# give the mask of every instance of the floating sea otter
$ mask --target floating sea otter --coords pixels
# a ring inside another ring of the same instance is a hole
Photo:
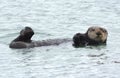
[[[24,29],[20,31],[20,35],[10,43],[9,47],[12,48],[19,48],[17,49],[24,48],[29,48],[42,46],[57,45],[61,44],[62,43],[68,42],[72,42],[72,39],[67,38],[63,39],[51,39],[39,41],[35,41],[31,40],[31,39],[34,34],[34,30],[33,32],[32,28],[28,27],[25,27]],[[90,27],[86,33],[84,34],[78,33],[74,35],[73,40],[73,46],[77,47],[81,46],[90,45],[94,45],[105,44],[107,39],[107,36],[108,34],[106,29],[99,27]]]
[[[90,45],[95,45],[106,44],[108,33],[106,29],[101,27],[99,27],[93,26],[95,27],[90,27],[87,31],[87,32],[83,34],[79,33],[75,34],[73,38],[73,43],[74,41],[73,45],[76,47]]]

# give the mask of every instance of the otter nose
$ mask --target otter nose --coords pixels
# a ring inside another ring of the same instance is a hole
[[[96,33],[98,36],[102,34],[99,32]]]

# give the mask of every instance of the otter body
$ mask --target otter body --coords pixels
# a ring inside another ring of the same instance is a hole
[[[73,40],[69,39],[65,38],[67,39],[51,39],[38,41],[25,42],[21,41],[14,42],[14,41],[10,43],[10,48],[19,48],[17,49],[22,48],[30,48],[44,46],[57,45],[58,45],[62,43],[64,43],[72,41]]]
[[[90,45],[97,45],[106,44],[108,33],[106,29],[101,27],[90,27],[87,31],[86,33],[82,34],[83,33],[78,33],[74,35],[73,40],[73,45],[76,47]]]
[[[36,41],[31,40],[32,36],[34,35],[34,31],[29,27],[24,27],[26,28],[20,31],[20,35],[10,43],[9,47],[12,48],[20,49],[23,48],[30,48],[42,46],[46,46],[55,45],[59,45],[59,44],[72,41],[73,40],[68,38],[62,39],[50,39],[46,40]]]

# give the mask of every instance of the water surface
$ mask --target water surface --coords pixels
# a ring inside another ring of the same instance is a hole
[[[120,76],[120,71],[119,73],[120,67],[120,37],[120,5],[120,0],[0,0],[0,78],[119,78]],[[69,43],[62,44],[58,46],[36,47],[37,48],[25,49],[10,49],[9,47],[9,43],[19,34],[20,30],[24,28],[25,26],[29,26],[32,27],[35,32],[35,34],[32,39],[35,40],[39,40],[59,38],[72,38],[75,33],[80,32],[85,33],[89,26],[100,26],[104,27],[108,30],[109,34],[106,46],[90,46],[79,48],[75,48]]]

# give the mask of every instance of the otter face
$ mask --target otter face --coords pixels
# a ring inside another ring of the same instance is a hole
[[[87,32],[88,37],[93,40],[97,41],[104,42],[107,40],[108,33],[106,29],[101,27],[90,27]]]

